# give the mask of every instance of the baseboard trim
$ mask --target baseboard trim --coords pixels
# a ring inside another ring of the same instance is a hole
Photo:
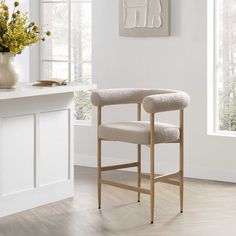
[[[185,177],[208,180],[219,181],[229,182],[236,183],[236,171],[229,170],[217,168],[210,168],[199,166],[197,166],[185,165]],[[75,154],[75,166],[96,167],[97,163],[96,156],[88,155],[81,155]],[[158,166],[160,170],[161,169],[159,174],[162,174],[174,169],[175,169],[175,167],[173,163],[165,162],[158,162]],[[103,165],[105,165],[124,164],[124,160],[116,158],[103,157]],[[144,172],[148,172],[149,168],[149,163],[142,163],[142,171]],[[137,171],[133,168],[130,168],[125,170],[132,171]]]

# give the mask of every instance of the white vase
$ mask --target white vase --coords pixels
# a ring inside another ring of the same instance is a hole
[[[12,89],[16,88],[16,86],[19,80],[19,74],[17,70],[16,66],[14,62],[14,58],[15,58],[14,54],[10,53],[0,53],[0,89]]]

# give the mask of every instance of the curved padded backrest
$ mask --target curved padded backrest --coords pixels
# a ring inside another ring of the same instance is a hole
[[[140,104],[142,103],[146,112],[153,113],[164,111],[183,109],[188,105],[189,101],[189,96],[185,93],[180,91],[161,89],[143,89],[128,88],[124,89],[106,89],[93,91],[91,97],[91,101],[94,106],[103,106],[123,104]]]
[[[94,106],[106,106],[110,105],[127,104],[133,104],[142,103],[144,97],[157,94],[162,94],[171,92],[175,92],[172,90],[150,89],[129,88],[123,88],[121,89],[105,89],[93,91],[91,95],[91,101]]]

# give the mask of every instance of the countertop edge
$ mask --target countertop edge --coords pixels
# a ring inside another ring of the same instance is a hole
[[[16,89],[12,89],[6,90],[8,89],[1,90],[0,88],[0,101],[3,100],[30,97],[36,96],[51,95],[63,93],[69,93],[77,91],[90,90],[96,89],[96,85],[94,84],[83,84],[72,82],[67,85],[54,87],[38,87],[32,86],[32,83],[25,83],[19,84],[19,85]]]

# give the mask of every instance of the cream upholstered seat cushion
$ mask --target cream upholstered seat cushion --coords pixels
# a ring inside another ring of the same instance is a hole
[[[133,121],[129,122],[120,122],[104,124],[99,126],[99,138],[111,141],[116,141],[132,143],[137,144],[142,144],[146,145],[150,144],[150,123],[143,121]],[[180,132],[178,127],[174,125],[165,123],[155,123],[155,143],[172,143],[179,142],[180,136]]]

